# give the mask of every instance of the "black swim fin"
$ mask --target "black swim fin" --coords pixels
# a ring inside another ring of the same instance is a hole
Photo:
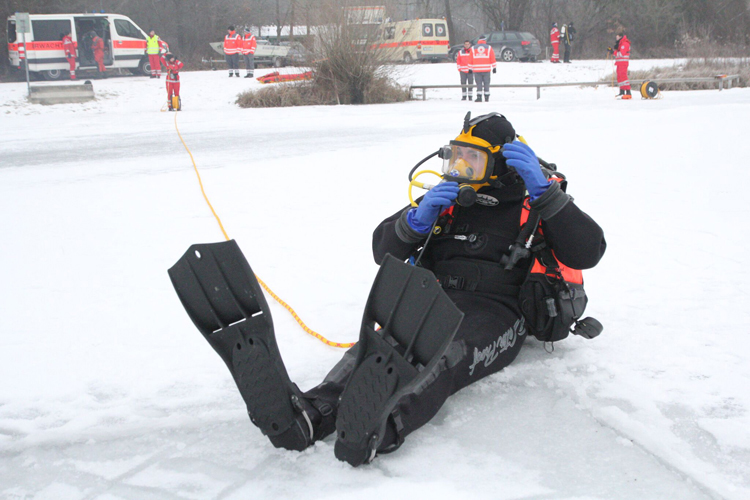
[[[409,394],[427,378],[445,353],[454,337],[464,315],[444,292],[433,273],[425,269],[406,264],[387,254],[371,290],[363,317],[357,358],[354,369],[340,399],[336,423],[337,437],[334,450],[337,458],[354,466],[369,463],[384,444],[390,447],[395,443],[384,443],[387,421],[394,413],[400,398]]]
[[[277,447],[295,450],[306,449],[314,440],[314,430],[310,415],[312,410],[298,388],[290,380],[277,347],[270,310],[255,276],[235,240],[218,243],[193,245],[168,272],[179,298],[195,325],[229,368],[245,403],[251,420]]]

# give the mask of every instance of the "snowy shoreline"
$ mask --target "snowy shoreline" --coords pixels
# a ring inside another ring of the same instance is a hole
[[[428,100],[385,105],[240,110],[233,102],[240,91],[261,86],[254,80],[230,79],[221,71],[185,72],[182,83],[183,112],[177,114],[177,124],[199,167],[206,191],[230,236],[238,241],[253,269],[317,331],[338,342],[356,341],[364,302],[377,269],[371,254],[371,233],[379,222],[407,204],[407,172],[416,162],[457,135],[465,112],[503,112],[542,158],[558,164],[578,205],[603,226],[609,247],[599,267],[585,272],[589,314],[603,322],[604,333],[592,342],[575,337],[557,344],[552,354],[530,339],[512,366],[454,395],[430,424],[409,437],[399,452],[377,458],[371,466],[353,469],[335,460],[330,438],[299,454],[276,450],[249,421],[227,369],[188,320],[165,272],[191,244],[224,239],[201,195],[190,160],[174,129],[175,114],[158,112],[167,99],[163,82],[142,77],[95,80],[96,102],[42,107],[25,102],[26,83],[0,83],[0,196],[2,200],[0,270],[3,280],[0,358],[0,498],[292,498],[373,498],[434,495],[438,498],[749,498],[750,494],[750,356],[741,347],[750,332],[750,273],[739,258],[750,244],[741,169],[750,153],[745,131],[750,107],[750,90],[665,92],[662,100],[615,101],[613,88],[545,88],[539,101],[533,89],[493,90],[490,103],[461,103],[459,89],[434,90]],[[291,377],[304,390],[316,385],[342,354],[304,333],[284,309],[270,299],[280,347]],[[501,63],[492,82],[583,81],[609,75],[608,61],[576,61],[569,65]],[[453,64],[398,66],[401,83],[457,83]],[[646,69],[671,60],[633,61],[631,69]]]

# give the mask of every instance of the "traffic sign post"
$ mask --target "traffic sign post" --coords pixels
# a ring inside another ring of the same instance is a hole
[[[16,26],[16,31],[22,33],[22,38],[24,50],[24,61],[28,93],[30,97],[30,82],[28,62],[29,60],[29,52],[26,43],[26,33],[31,33],[31,26],[29,13],[23,13],[15,12]]]

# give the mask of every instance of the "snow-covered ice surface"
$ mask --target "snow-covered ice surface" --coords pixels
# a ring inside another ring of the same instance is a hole
[[[0,305],[0,498],[413,498],[717,498],[750,498],[750,354],[745,347],[750,329],[750,270],[743,260],[750,242],[746,181],[750,90],[667,92],[661,100],[615,101],[613,89],[568,87],[543,90],[539,101],[535,89],[493,90],[491,103],[461,103],[458,90],[429,91],[428,100],[389,105],[242,110],[233,104],[237,92],[260,84],[217,72],[184,72],[182,85],[184,108],[177,123],[199,166],[208,195],[230,236],[237,240],[255,271],[314,328],[335,341],[356,341],[363,307],[377,268],[371,256],[371,232],[381,220],[407,203],[407,172],[416,162],[458,134],[465,113],[503,112],[542,158],[555,162],[568,177],[575,201],[604,227],[609,247],[600,265],[586,274],[590,313],[606,325],[602,336],[590,342],[575,336],[548,353],[538,341],[528,340],[515,364],[453,396],[433,421],[412,435],[400,450],[355,470],[335,459],[331,437],[300,454],[278,450],[250,423],[228,370],[193,326],[174,293],[166,271],[192,243],[222,241],[222,234],[201,196],[191,162],[174,129],[174,114],[158,112],[165,98],[164,82],[133,76],[93,82],[99,99],[89,104],[46,106],[25,103],[25,83],[0,84],[0,235]],[[305,334],[285,310],[270,299],[280,348],[292,378],[305,390],[317,384],[343,353]],[[589,81],[611,74],[605,61],[576,61],[571,65],[501,63],[493,82]],[[457,83],[452,63],[400,67],[401,82]],[[631,68],[645,68],[673,61],[633,61]]]

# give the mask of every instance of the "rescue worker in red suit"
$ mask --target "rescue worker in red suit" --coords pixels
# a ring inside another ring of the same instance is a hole
[[[244,57],[247,73],[245,78],[252,78],[254,74],[254,54],[256,50],[257,44],[255,37],[250,31],[249,28],[245,28],[241,51]]]
[[[183,64],[174,54],[168,53],[163,57],[161,62],[167,71],[166,85],[168,101],[168,107],[170,111],[181,110],[181,100],[179,106],[175,109],[173,106],[172,96],[180,97],[180,82],[179,71],[183,68]]]
[[[456,61],[462,85],[462,100],[467,100],[472,100],[473,82],[474,84],[473,73],[471,66],[472,59],[471,54],[471,42],[467,40],[456,55]]]
[[[69,32],[63,36],[62,39],[63,50],[66,58],[69,64],[69,68],[71,81],[76,79],[75,69],[76,67],[76,49],[70,32]]]
[[[166,43],[162,41],[158,35],[156,35],[154,30],[150,30],[149,35],[146,40],[146,55],[148,56],[151,69],[151,78],[160,78],[161,74],[161,62],[164,57],[159,55],[168,53],[168,47]]]
[[[630,52],[630,42],[625,34],[621,31],[616,36],[616,41],[614,47],[609,49],[615,56],[615,63],[617,80],[620,92],[617,99],[632,99],[630,82],[628,76],[628,71]]]
[[[234,26],[229,26],[224,41],[223,47],[229,71],[229,77],[235,76],[239,78],[239,58],[242,51],[243,43],[242,37],[236,32]]]
[[[550,42],[553,49],[553,53],[551,57],[550,62],[555,63],[560,63],[559,47],[560,39],[560,33],[557,27],[557,23],[553,23],[552,28],[550,34]]]
[[[470,72],[472,72],[476,81],[477,91],[477,96],[475,102],[482,102],[482,93],[484,93],[484,100],[489,102],[490,92],[490,71],[496,74],[496,60],[493,48],[487,44],[486,39],[480,38],[475,46],[471,48],[471,58]]]
[[[93,53],[94,58],[98,65],[98,69],[99,73],[102,78],[106,78],[106,69],[104,65],[104,43],[103,39],[96,34],[92,32],[91,49]]]

